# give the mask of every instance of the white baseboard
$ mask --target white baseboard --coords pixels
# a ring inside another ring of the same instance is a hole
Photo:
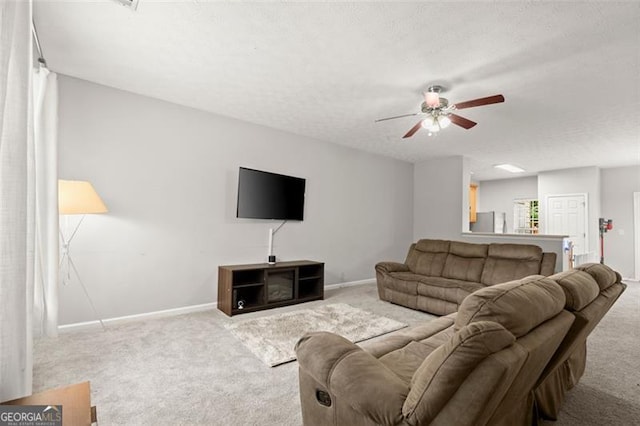
[[[216,309],[217,302],[203,304],[196,305],[138,314],[112,318],[102,319],[103,324],[108,325],[115,325],[134,321],[159,318],[184,314]],[[86,330],[94,330],[102,328],[99,320],[67,324],[58,326],[58,333]],[[332,290],[342,288],[375,283],[375,278],[326,285],[324,290]]]
[[[217,302],[202,304],[151,312],[112,318],[101,320],[106,325],[115,325],[134,321],[166,317],[209,310],[216,309],[217,307]],[[101,328],[100,321],[97,320],[91,321],[62,325],[58,326],[58,330],[60,333]]]
[[[345,287],[349,287],[367,284],[370,284],[375,283],[375,278],[369,278],[371,279],[367,279],[347,282],[341,283],[330,284],[325,286],[325,290],[331,290]]]

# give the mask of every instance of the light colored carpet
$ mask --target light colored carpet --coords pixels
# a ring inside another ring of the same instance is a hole
[[[296,359],[294,347],[300,337],[309,332],[326,331],[338,334],[355,343],[391,332],[406,327],[407,324],[366,311],[356,308],[344,303],[337,303],[289,312],[280,313],[264,317],[252,318],[224,326],[231,332],[261,360],[271,367],[286,363]]]
[[[68,333],[57,338],[36,341],[34,353],[34,392],[87,380],[91,381],[92,401],[97,406],[99,425],[220,425],[301,426],[301,419],[298,386],[298,363],[294,362],[269,369],[226,329],[224,325],[251,318],[272,315],[275,311],[264,311],[245,314],[230,318],[216,310],[198,313],[111,326],[105,332],[100,330]],[[557,423],[549,422],[544,426],[623,425],[640,424],[640,335],[640,283],[630,283],[629,287],[589,337],[587,368],[582,380],[568,395]],[[325,300],[277,309],[282,312],[335,303],[343,303],[412,325],[431,320],[434,316],[379,301],[375,284],[327,290]]]

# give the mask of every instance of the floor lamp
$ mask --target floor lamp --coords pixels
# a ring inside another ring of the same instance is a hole
[[[91,307],[103,328],[105,327],[82,280],[72,259],[70,251],[70,245],[80,226],[86,214],[106,213],[108,211],[104,203],[89,181],[58,180],[58,193],[59,215],[82,215],[67,240],[60,226],[60,235],[62,247],[62,254],[59,265],[59,270],[62,271],[63,265],[66,265],[66,274],[63,274],[63,284],[71,277],[71,271],[73,271],[87,298]]]

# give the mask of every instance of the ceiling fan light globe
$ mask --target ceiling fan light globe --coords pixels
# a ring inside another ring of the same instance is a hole
[[[435,117],[428,117],[422,121],[422,127],[426,129],[431,132],[437,132],[440,130],[441,126],[438,125],[437,118]]]
[[[443,115],[438,118],[438,122],[439,122],[441,128],[445,128],[449,126],[451,123],[450,117]]]

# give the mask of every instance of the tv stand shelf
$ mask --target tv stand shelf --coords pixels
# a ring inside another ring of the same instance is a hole
[[[323,300],[324,292],[324,263],[305,260],[296,261],[279,262],[273,265],[265,263],[257,264],[230,265],[219,266],[218,273],[218,309],[230,316],[238,314],[284,306],[315,300]]]

